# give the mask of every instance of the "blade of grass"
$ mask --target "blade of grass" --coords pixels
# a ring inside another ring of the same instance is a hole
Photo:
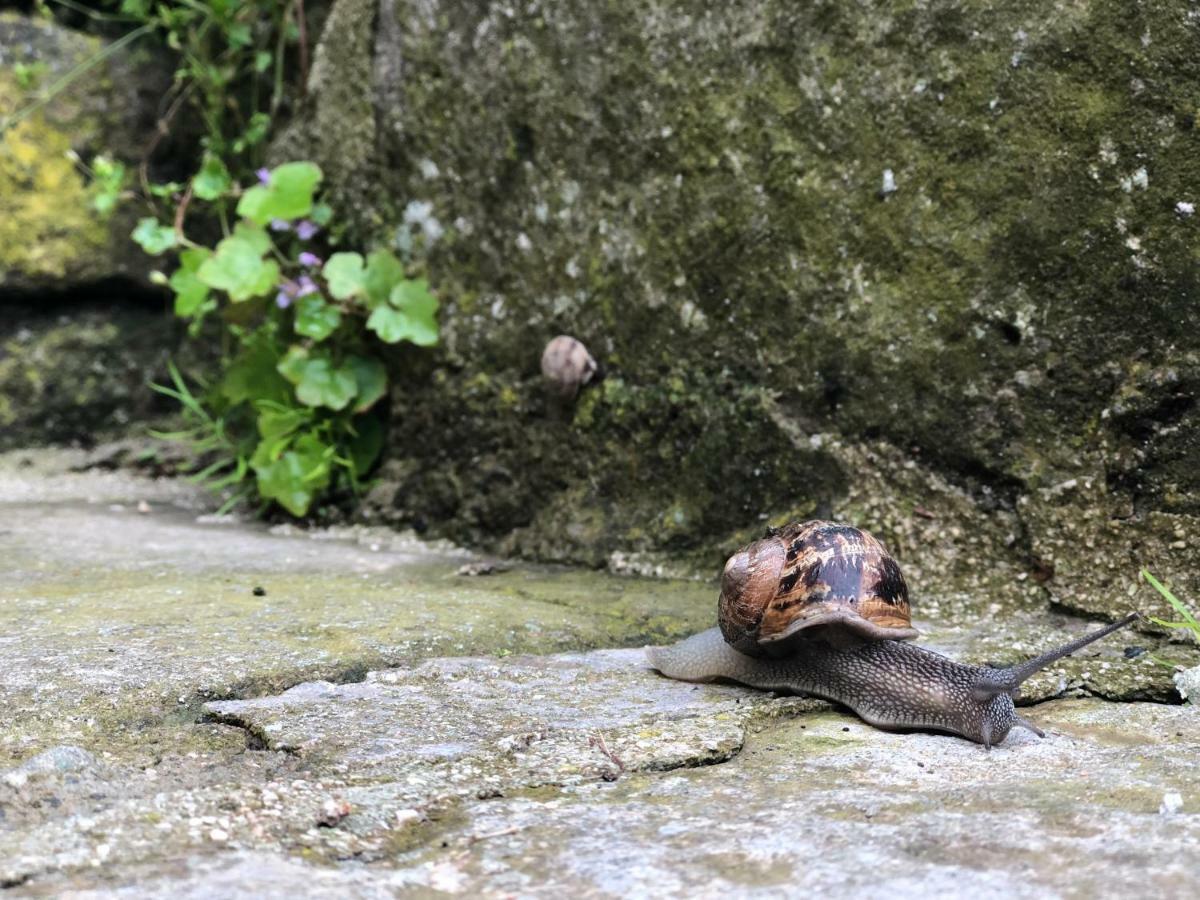
[[[154,25],[148,24],[135,29],[78,64],[42,91],[38,98],[9,117],[0,120],[0,135],[22,121],[47,104],[73,82],[94,67],[109,57],[117,53],[129,44],[153,30]]]
[[[1140,573],[1143,578],[1162,595],[1172,608],[1182,616],[1183,621],[1178,623],[1164,622],[1154,619],[1159,624],[1171,627],[1183,627],[1190,628],[1200,638],[1200,622],[1193,616],[1188,607],[1175,597],[1172,592],[1163,585],[1147,569],[1142,569]]]

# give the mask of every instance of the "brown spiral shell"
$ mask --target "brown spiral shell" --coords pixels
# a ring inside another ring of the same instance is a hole
[[[767,536],[744,547],[727,561],[722,578],[718,620],[724,639],[736,649],[753,656],[777,656],[788,652],[796,636],[819,637],[836,644],[854,640],[910,639],[918,635],[912,627],[908,591],[900,568],[877,538],[855,527],[824,521],[806,521],[769,531]]]

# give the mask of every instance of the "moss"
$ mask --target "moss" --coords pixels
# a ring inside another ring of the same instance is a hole
[[[39,113],[6,130],[0,140],[0,279],[13,270],[33,279],[57,279],[92,268],[94,259],[105,251],[109,240],[104,218],[91,209],[89,190],[82,173],[67,155],[78,136],[55,126]],[[0,70],[0,108],[17,109],[26,99],[11,76]]]
[[[370,92],[363,88],[371,82],[373,67],[394,65],[389,59],[374,63],[372,57],[376,0],[345,0],[334,5],[326,21],[323,40],[316,50],[308,87],[309,101],[306,116],[297,118],[271,150],[275,164],[298,159],[318,160],[324,173],[328,200],[339,208],[338,224],[362,230],[378,229],[389,216],[394,220],[399,212],[376,188],[375,168],[383,163],[373,157],[377,142],[375,112]]]
[[[13,633],[36,607],[39,644],[15,646],[9,662],[25,669],[36,655],[69,654],[90,672],[109,672],[118,664],[121,674],[78,680],[56,692],[52,715],[37,713],[45,704],[44,691],[14,685],[4,699],[23,724],[0,742],[0,758],[18,759],[57,743],[102,744],[126,756],[152,755],[182,725],[194,722],[204,701],[270,695],[307,680],[357,681],[365,672],[438,656],[513,655],[663,643],[705,628],[711,615],[708,586],[606,576],[595,573],[520,569],[472,580],[453,576],[457,561],[448,559],[367,578],[360,572],[314,574],[304,570],[263,578],[261,572],[163,570],[148,581],[144,569],[94,566],[86,555],[58,566],[17,546],[6,558],[21,578],[6,594],[13,602],[0,609],[0,628]],[[186,646],[178,643],[181,630],[209,629],[216,637]],[[99,630],[123,635],[112,648],[94,638]],[[225,740],[219,731],[190,734],[188,741]],[[249,564],[248,550],[240,546],[239,566]],[[261,582],[267,593],[258,597],[248,587]],[[209,548],[214,537],[196,535]]]

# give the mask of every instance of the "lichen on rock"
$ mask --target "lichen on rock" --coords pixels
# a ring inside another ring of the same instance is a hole
[[[143,278],[150,263],[128,236],[136,217],[133,210],[100,211],[94,206],[90,167],[98,155],[108,154],[132,170],[139,163],[155,124],[145,96],[159,96],[166,88],[170,74],[146,51],[130,50],[92,66],[59,88],[56,82],[97,58],[105,47],[103,39],[66,29],[52,22],[4,12],[0,16],[0,134],[0,292],[65,289],[119,275]],[[39,109],[25,112],[53,88],[56,92]]]

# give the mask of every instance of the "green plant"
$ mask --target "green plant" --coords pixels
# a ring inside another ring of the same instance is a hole
[[[253,167],[260,156],[273,119],[288,99],[288,54],[294,53],[300,72],[301,86],[308,73],[304,0],[175,0],[119,0],[118,17],[149,31],[178,53],[179,62],[165,120],[167,125],[187,103],[199,114],[204,125],[203,145],[208,176],[226,160]]]
[[[190,321],[193,331],[214,314],[224,324],[235,345],[222,376],[198,399],[173,369],[173,386],[155,388],[180,402],[191,427],[168,436],[190,441],[201,452],[216,457],[200,474],[218,488],[238,487],[252,472],[258,495],[300,517],[325,490],[342,486],[357,492],[384,443],[383,419],[373,410],[387,394],[388,373],[379,353],[381,345],[404,341],[428,347],[438,342],[437,301],[423,278],[410,278],[393,252],[379,248],[364,258],[357,252],[337,252],[325,261],[311,249],[332,213],[314,199],[322,176],[318,167],[308,162],[290,162],[258,173],[258,183],[244,190],[224,178],[210,190],[212,203],[236,195],[237,223],[211,248],[189,240],[180,230],[148,216],[139,223],[132,237],[152,256],[179,249],[179,266],[168,280],[177,315]],[[207,177],[202,169],[192,183]]]
[[[163,436],[188,441],[207,463],[195,476],[220,489],[232,489],[231,502],[257,497],[303,516],[323,492],[344,487],[357,492],[384,442],[384,419],[377,409],[387,392],[388,374],[379,353],[383,344],[405,341],[427,346],[437,343],[436,301],[424,280],[410,278],[392,252],[382,248],[367,255],[335,252],[325,263],[317,253],[329,245],[332,210],[314,199],[321,180],[320,168],[310,162],[290,162],[268,171],[260,168],[271,126],[307,80],[306,12],[302,0],[113,1],[116,13],[99,15],[137,26],[112,47],[151,33],[177,52],[179,61],[159,132],[167,130],[183,109],[193,109],[204,128],[195,173],[183,183],[152,183],[143,164],[140,181],[148,214],[140,219],[131,237],[149,254],[178,256],[173,273],[158,278],[173,291],[175,314],[188,321],[194,336],[215,320],[225,335],[221,371],[193,392],[173,366],[170,385],[154,388],[179,402],[187,427]],[[107,212],[123,195],[126,172],[101,156],[92,165],[96,209]],[[220,235],[216,239],[192,240],[187,231]],[[79,10],[74,0],[53,1]],[[189,212],[200,224],[188,229]],[[99,60],[80,65],[81,73]]]
[[[158,435],[190,443],[204,461],[196,477],[216,488],[233,490],[229,504],[257,495],[300,517],[327,490],[345,487],[357,492],[384,443],[384,421],[376,409],[387,393],[388,377],[379,349],[403,341],[427,347],[438,343],[437,302],[424,278],[411,278],[392,251],[335,252],[325,261],[315,252],[330,246],[331,208],[314,200],[323,174],[312,162],[289,162],[269,170],[259,167],[275,117],[287,107],[292,74],[302,90],[308,73],[304,0],[112,0],[109,12],[68,0],[44,0],[99,20],[137,26],[47,86],[26,106],[0,124],[3,129],[34,113],[80,76],[137,39],[152,34],[177,53],[179,61],[158,134],[163,135],[183,108],[195,109],[204,127],[195,173],[184,182],[152,183],[145,159],[139,170],[142,197],[148,208],[130,237],[151,256],[178,255],[172,275],[157,273],[157,281],[173,290],[175,312],[196,336],[215,319],[225,334],[221,373],[193,392],[174,364],[169,369],[172,384],[151,386],[180,404],[186,428]],[[100,153],[86,170],[93,180],[92,205],[105,215],[129,195],[126,167]],[[199,231],[221,235],[217,240],[193,240],[186,235],[189,210],[201,219]],[[17,77],[32,91],[44,73],[27,66]]]
[[[1142,578],[1158,591],[1176,612],[1180,615],[1181,619],[1176,621],[1169,621],[1153,617],[1149,617],[1152,622],[1161,626],[1176,629],[1180,628],[1189,630],[1196,641],[1200,642],[1200,623],[1184,603],[1176,598],[1173,593],[1160,582],[1146,569],[1142,569],[1140,573]]]
[[[172,432],[152,431],[154,436],[162,439],[189,443],[196,452],[211,458],[209,464],[191,476],[193,480],[202,482],[217,491],[236,484],[237,489],[218,510],[218,514],[223,514],[249,496],[251,490],[245,483],[249,463],[248,448],[241,446],[229,435],[224,419],[214,417],[187,386],[182,376],[173,363],[168,362],[168,370],[173,386],[151,385],[152,389],[180,403],[183,418],[188,427]]]

